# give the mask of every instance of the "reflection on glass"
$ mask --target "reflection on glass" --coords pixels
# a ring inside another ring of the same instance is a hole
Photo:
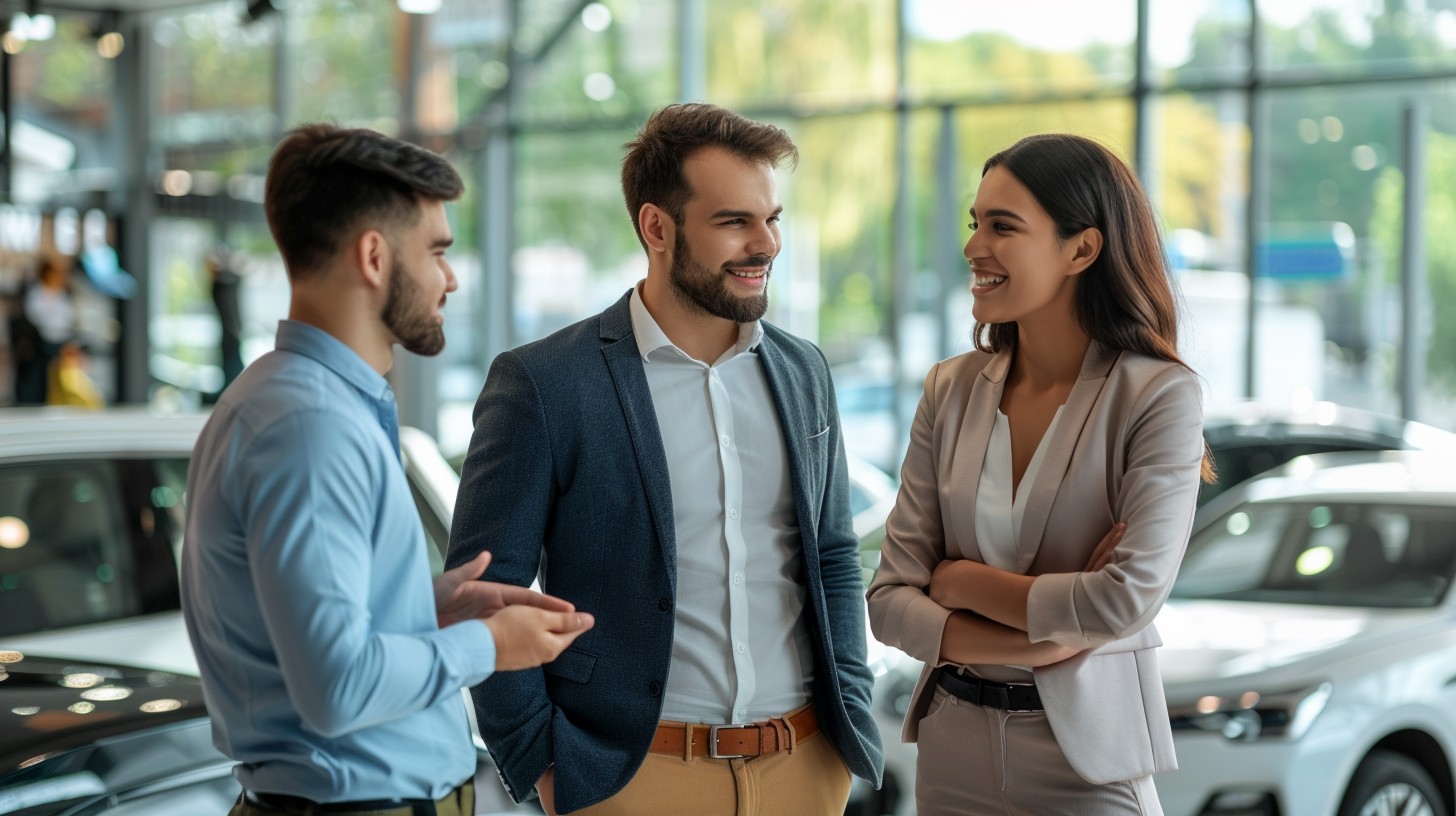
[[[25,546],[30,540],[29,526],[22,520],[13,516],[2,516],[0,520],[0,549],[7,549],[14,550]]]
[[[104,682],[104,678],[100,674],[80,672],[65,675],[62,679],[60,684],[65,687],[70,688],[89,688]]]
[[[85,690],[80,695],[83,699],[98,702],[105,702],[121,700],[131,696],[134,690],[123,686],[108,686]]]
[[[173,711],[180,709],[183,705],[181,701],[173,699],[159,699],[144,703],[138,709],[145,713],[163,713]]]
[[[14,663],[19,662],[25,658],[21,652],[12,650],[0,650],[0,664]]]
[[[19,706],[11,709],[11,712],[16,715],[24,717],[34,715],[40,711],[40,707],[36,706]]]
[[[92,702],[78,702],[67,707],[67,710],[73,713],[82,715],[92,713],[96,707]]]
[[[1296,562],[1296,571],[1303,576],[1313,576],[1321,573],[1328,569],[1333,563],[1334,559],[1333,548],[1322,545],[1313,547],[1301,553]]]

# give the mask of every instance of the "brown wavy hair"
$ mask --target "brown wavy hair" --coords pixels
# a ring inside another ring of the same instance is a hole
[[[620,173],[626,207],[640,242],[646,247],[637,217],[645,203],[654,203],[667,212],[677,226],[681,227],[684,208],[694,193],[683,172],[683,164],[692,155],[705,147],[719,147],[743,159],[765,162],[774,168],[784,162],[797,164],[798,151],[788,133],[775,125],[755,121],[715,105],[704,103],[682,103],[667,106],[652,114],[633,140],[624,145],[626,152]]]
[[[1159,225],[1145,191],[1132,169],[1109,149],[1091,139],[1069,134],[1043,134],[1026,137],[989,158],[983,166],[982,177],[994,167],[1003,167],[1025,186],[1056,224],[1059,238],[1067,241],[1090,227],[1100,230],[1104,244],[1096,259],[1078,276],[1073,303],[1080,327],[1094,341],[1111,349],[1128,350],[1188,367],[1177,353],[1178,313]],[[1018,328],[1015,322],[986,324],[977,322],[972,335],[976,348],[991,353],[1015,349]],[[1208,483],[1217,479],[1212,457],[1205,443],[1201,477]]]

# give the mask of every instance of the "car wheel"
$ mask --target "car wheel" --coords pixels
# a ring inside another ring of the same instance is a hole
[[[1339,816],[1447,816],[1447,812],[1436,786],[1430,776],[1420,764],[1403,754],[1382,750],[1373,752],[1361,763],[1353,777],[1339,810]]]

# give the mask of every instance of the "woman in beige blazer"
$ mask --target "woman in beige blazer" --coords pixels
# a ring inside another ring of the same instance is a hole
[[[1176,767],[1155,651],[1161,642],[1151,622],[1168,595],[1189,535],[1200,476],[1212,477],[1201,436],[1200,390],[1196,378],[1176,355],[1176,312],[1156,219],[1134,173],[1106,148],[1078,136],[1045,135],[1026,138],[987,161],[971,213],[973,234],[964,250],[974,273],[975,350],[933,366],[916,415],[896,506],[889,518],[879,571],[867,594],[875,637],[927,663],[906,718],[903,738],[918,742],[917,795],[919,814],[1101,815],[1162,813],[1150,774]]]

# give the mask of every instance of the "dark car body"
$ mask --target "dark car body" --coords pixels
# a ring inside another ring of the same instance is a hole
[[[191,676],[115,664],[46,658],[9,651],[0,653],[0,814],[31,816],[73,816],[104,812],[112,814],[225,813],[239,790],[230,773],[232,762],[214,749],[199,680]]]

